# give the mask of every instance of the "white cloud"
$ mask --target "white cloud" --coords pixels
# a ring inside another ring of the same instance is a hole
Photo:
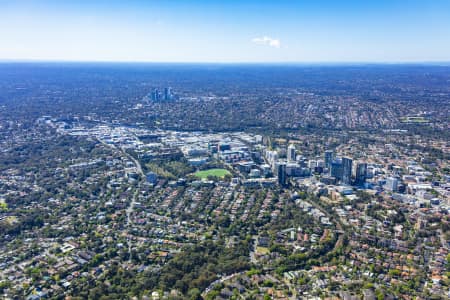
[[[262,36],[264,37],[257,37],[252,39],[251,41],[256,44],[261,45],[265,45],[276,48],[280,48],[281,44],[280,40],[278,39],[274,39],[270,37],[266,36]]]

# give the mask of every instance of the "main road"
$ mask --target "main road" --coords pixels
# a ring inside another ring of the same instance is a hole
[[[119,147],[123,154],[134,163],[136,169],[139,175],[139,179],[138,184],[136,188],[136,190],[131,199],[130,205],[127,207],[126,211],[127,219],[128,235],[130,234],[129,232],[132,226],[132,221],[131,216],[134,211],[135,204],[137,201],[139,195],[140,189],[142,182],[145,178],[141,163],[129,153],[127,153],[126,149],[122,146],[123,147]],[[127,238],[128,246],[129,257],[129,261],[131,262],[132,256],[132,244],[129,238]]]

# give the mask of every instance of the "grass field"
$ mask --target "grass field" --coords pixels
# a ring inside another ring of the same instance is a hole
[[[256,253],[264,255],[269,254],[270,252],[269,248],[263,247],[258,246],[257,248],[256,246]]]
[[[408,116],[406,117],[399,118],[402,123],[428,123],[429,121],[425,118],[421,116]]]
[[[199,171],[194,174],[197,177],[202,179],[206,179],[209,176],[213,176],[217,177],[222,178],[226,175],[232,174],[230,172],[224,169],[208,169],[210,170]]]

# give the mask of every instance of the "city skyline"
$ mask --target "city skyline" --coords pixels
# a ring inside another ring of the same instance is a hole
[[[450,21],[450,4],[445,1],[410,1],[407,6],[403,1],[378,1],[374,3],[319,1],[204,1],[126,1],[67,1],[61,2],[49,0],[19,1],[0,0],[0,32],[2,39],[0,50],[0,60],[5,61],[41,60],[46,61],[98,61],[145,62],[230,63],[403,63],[450,62]]]

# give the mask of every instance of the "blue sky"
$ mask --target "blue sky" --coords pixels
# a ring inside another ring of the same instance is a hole
[[[177,62],[412,62],[437,62],[450,61],[450,0],[379,0],[375,1],[353,0],[280,0],[276,1],[226,0],[221,1],[155,0],[78,0],[0,0],[0,60],[122,61]]]

